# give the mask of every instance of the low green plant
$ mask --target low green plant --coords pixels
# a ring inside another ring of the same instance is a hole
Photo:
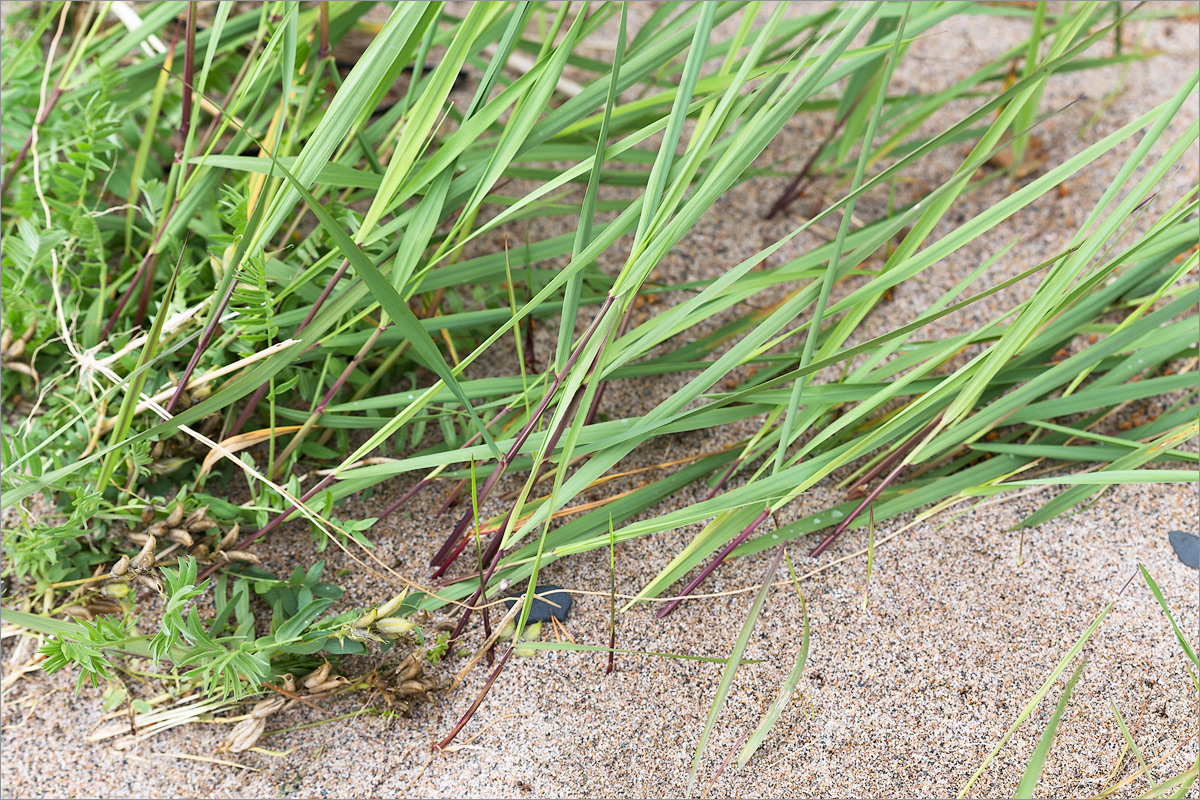
[[[527,584],[523,628],[540,568],[560,558],[676,528],[703,526],[630,604],[659,597],[683,580],[666,615],[723,562],[827,530],[816,552],[875,517],[963,508],[995,492],[1067,486],[1023,522],[1031,526],[1084,504],[1113,483],[1196,481],[1195,412],[1197,188],[1169,197],[1164,184],[1195,146],[1197,125],[1169,142],[1168,125],[1198,85],[1194,73],[1169,100],[1019,181],[989,208],[944,230],[961,200],[989,181],[1016,179],[1033,131],[1053,112],[1041,103],[1047,83],[1064,74],[1146,57],[1134,48],[1094,55],[1122,24],[1180,12],[1076,3],[1062,10],[959,2],[833,4],[663,3],[634,31],[624,3],[548,3],[396,4],[346,75],[332,49],[363,21],[370,4],[264,2],[242,14],[231,4],[154,3],[137,23],[125,5],[56,3],[24,4],[6,17],[0,68],[5,118],[0,169],[3,348],[3,574],[15,588],[3,619],[50,636],[47,664],[101,682],[130,654],[166,663],[183,686],[234,698],[275,685],[314,660],[391,644],[363,609],[338,611],[339,591],[304,564],[283,581],[255,566],[255,545],[291,519],[307,519],[320,551],[330,542],[354,562],[354,573],[407,589],[412,584],[371,553],[371,526],[437,483],[470,484],[472,497],[399,612],[405,619],[458,604],[454,631],[427,651],[435,662],[462,637],[472,614],[503,587]],[[992,286],[973,288],[1014,251],[1011,241],[908,323],[862,343],[853,334],[895,287],[924,280],[931,270],[1121,147],[1129,154],[1066,248]],[[817,213],[750,257],[693,281],[665,283],[656,271],[729,190],[764,175],[791,179],[770,213],[782,215],[814,180],[827,187]],[[1029,20],[1027,40],[939,92],[897,93],[890,79],[916,40],[959,16],[996,14]],[[727,429],[749,419],[759,428],[730,448],[669,465],[641,487],[574,509],[632,453],[693,430]],[[800,169],[762,160],[768,146],[795,116],[829,112],[835,125]],[[603,403],[612,385],[664,373],[688,378],[646,414],[626,417]],[[1023,298],[963,334],[926,340],[925,326],[1027,285]],[[134,580],[162,600],[148,631],[136,591],[92,622],[53,619],[68,609],[111,608],[99,593]],[[338,504],[411,473],[411,488],[369,520],[346,520]],[[798,497],[849,469],[846,501],[802,517],[793,512]],[[935,156],[959,165],[920,197],[906,190],[906,177]],[[1119,430],[1107,421],[1128,403],[1166,400],[1168,411]],[[838,220],[828,242],[784,262],[777,256],[789,242]],[[505,374],[479,375],[475,365],[511,340],[518,355]],[[654,507],[700,482],[706,497],[660,514]],[[533,351],[536,326],[558,326],[552,354]],[[883,196],[888,213],[860,221],[858,201]],[[571,233],[537,239],[538,219],[561,222]],[[193,530],[166,524],[177,515],[213,523]],[[506,475],[520,483],[510,500],[496,497]],[[1001,153],[1014,167],[988,171]],[[452,574],[463,550],[473,566]],[[403,641],[429,641],[418,626]],[[213,598],[215,618],[196,609]]]

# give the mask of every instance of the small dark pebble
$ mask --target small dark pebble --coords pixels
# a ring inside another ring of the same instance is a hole
[[[560,621],[565,621],[573,602],[570,594],[558,586],[546,584],[535,587],[536,596],[532,600],[528,623],[545,622],[555,618]],[[506,612],[515,604],[523,603],[524,593],[504,598]]]
[[[1175,530],[1168,533],[1169,541],[1176,555],[1182,563],[1194,569],[1200,569],[1200,537],[1193,533]]]

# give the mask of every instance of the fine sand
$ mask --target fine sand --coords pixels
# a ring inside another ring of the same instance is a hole
[[[1200,507],[1197,486],[1140,486],[1113,489],[1081,512],[1021,533],[1010,528],[1052,495],[1049,491],[1005,498],[960,515],[919,522],[883,543],[915,516],[882,523],[867,607],[862,607],[866,570],[863,533],[850,531],[818,559],[807,558],[810,540],[791,547],[812,625],[811,653],[798,690],[753,761],[740,772],[730,765],[708,790],[712,797],[943,797],[957,794],[1087,626],[1132,576],[1134,580],[1084,651],[1087,662],[1047,761],[1038,796],[1090,796],[1101,790],[1124,745],[1111,706],[1119,708],[1157,779],[1179,774],[1197,760],[1197,691],[1170,626],[1136,569],[1142,563],[1158,582],[1179,624],[1194,644],[1198,625],[1197,573],[1177,561],[1166,539],[1169,529],[1196,530]],[[228,726],[190,724],[122,751],[81,742],[101,716],[98,690],[73,695],[73,675],[29,676],[4,696],[0,795],[7,797],[578,797],[680,797],[720,675],[720,664],[629,655],[618,656],[614,675],[604,676],[604,655],[545,652],[510,663],[450,753],[430,756],[430,744],[446,735],[482,688],[487,671],[478,668],[458,690],[404,717],[359,716],[267,736],[259,744],[287,756],[215,754]],[[1129,26],[1126,39],[1165,54],[1130,66],[1062,76],[1051,83],[1042,107],[1056,109],[1085,96],[1038,129],[1049,163],[1057,163],[1169,97],[1197,64],[1198,25],[1191,19]],[[906,323],[944,289],[1015,237],[1021,241],[985,280],[1000,280],[1063,248],[1132,148],[1131,141],[966,250],[930,271],[930,285],[903,285],[892,302],[870,315],[861,336],[868,337]],[[764,554],[724,564],[703,587],[718,596],[685,603],[664,622],[642,607],[618,618],[618,647],[726,658],[769,563]],[[800,646],[800,604],[792,587],[781,584],[771,592],[745,655],[762,662],[742,667],[698,774],[702,788],[772,701]],[[660,269],[667,280],[712,276],[798,225],[813,201],[802,200],[791,215],[765,223],[760,217],[786,181],[762,178],[734,188]],[[1019,23],[978,17],[953,20],[915,45],[896,78],[896,91],[944,87],[1020,38]],[[434,515],[445,490],[435,486],[374,529],[379,557],[416,581],[451,523]],[[606,644],[609,612],[607,553],[594,552],[549,565],[543,579],[578,591],[567,629],[578,643]],[[969,791],[972,796],[1012,796],[1070,669]],[[618,592],[634,594],[698,531],[697,525],[617,548]],[[719,448],[752,428],[680,436],[632,455],[625,469]],[[306,525],[278,530],[262,551],[266,567],[280,574],[316,558]],[[673,377],[612,386],[604,408],[612,416],[643,412],[674,388]],[[829,119],[796,120],[762,158],[801,165]],[[953,333],[1019,301],[1024,294],[1006,292],[927,335]],[[347,503],[341,518],[371,517],[416,480],[409,476],[367,500]],[[1196,150],[1161,190],[1160,211],[1200,179]],[[963,150],[919,166],[909,189],[917,193],[949,176]],[[840,500],[832,486],[819,486],[790,508],[784,522]],[[1001,180],[972,195],[951,216],[976,214],[1009,191]],[[355,580],[344,601],[348,607],[383,600],[388,588]],[[298,706],[272,718],[272,727],[290,728],[322,719],[312,708]],[[1191,97],[1158,152],[1200,116],[1200,102]],[[356,694],[322,708],[330,718],[380,701]],[[883,211],[878,199],[858,206],[864,220]],[[1150,788],[1138,778],[1117,796],[1134,796]],[[539,331],[539,351],[547,353],[557,332]],[[693,502],[702,491],[693,487],[671,502]],[[785,259],[820,240],[794,241]],[[560,232],[544,227],[530,229],[532,240]],[[347,563],[329,551],[330,570]],[[225,759],[239,766],[209,763],[193,757]],[[948,107],[943,122],[969,109]],[[360,658],[346,672],[371,668]]]

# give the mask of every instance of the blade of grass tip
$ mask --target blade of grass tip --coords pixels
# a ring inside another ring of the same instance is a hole
[[[1036,746],[1014,796],[1018,798],[1032,798],[1054,739],[1058,727],[1073,690],[1085,667],[1087,661],[1082,659],[1067,684],[1045,729]]]
[[[696,776],[706,746],[731,688],[733,680],[755,624],[771,588],[774,576],[784,556],[784,550],[780,548],[769,567],[761,588],[750,609],[748,616],[736,641],[720,680],[705,726],[701,734],[688,778],[686,797],[691,798],[695,783]]]
[[[1155,788],[1156,782],[1149,768],[1128,727],[1115,702],[1110,702],[1113,712],[1119,728],[1129,748],[1134,754],[1141,767],[1151,791]]]
[[[1152,591],[1160,607],[1171,624],[1175,635],[1188,659],[1198,668],[1200,668],[1200,662],[1195,651],[1185,639],[1170,610],[1158,586],[1144,566],[1139,564],[1139,569],[1144,579]]]
[[[473,458],[470,462],[470,496],[474,530],[474,540],[476,545],[477,563],[480,580],[478,591],[480,603],[483,607],[483,620],[485,641],[491,638],[491,629],[489,609],[487,603],[486,586],[483,578],[485,567],[483,559],[484,555],[480,536],[479,521],[480,517],[478,499],[478,491],[475,462]],[[486,655],[488,665],[492,667],[494,660],[494,647],[488,647]]]
[[[576,254],[583,252],[592,239],[599,183],[605,161],[608,133],[612,111],[618,100],[618,90],[619,76],[626,46],[628,5],[623,3],[608,92],[598,135],[595,159],[580,210],[580,222],[571,253]],[[561,374],[571,350],[583,281],[583,270],[573,274],[565,287],[560,319],[559,336],[555,360],[555,370]]]
[[[873,567],[875,544],[874,508],[873,503],[869,510],[868,531],[867,561],[866,582],[864,588],[862,607],[864,611],[868,608],[869,600],[869,592]]]
[[[605,675],[613,673],[615,666],[616,618],[616,584],[615,561],[615,537],[611,512],[609,518],[610,580],[610,609],[609,646],[610,650]],[[623,13],[622,30],[624,22],[624,15]]]
[[[169,315],[169,308],[180,272],[187,243],[186,237],[170,280],[163,294],[163,299],[152,325],[150,333],[139,354],[134,370],[139,373],[127,389],[110,440],[110,448],[122,441],[127,435],[147,377],[146,372],[141,369],[153,361],[165,321]],[[116,463],[120,457],[120,450],[112,449],[103,460],[96,486],[97,491],[103,493],[116,467]]]
[[[762,718],[759,724],[742,749],[737,760],[738,771],[744,768],[776,723],[794,694],[807,660],[810,642],[809,617],[797,576],[789,556],[785,553],[785,557],[791,578],[801,604],[802,618],[802,635],[800,649],[792,669],[784,681],[777,697]]]
[[[1081,636],[1057,664],[1047,679],[1022,710],[981,765],[962,787],[956,797],[962,799],[977,780],[1036,707],[1042,701],[1065,670],[1078,656],[1087,642],[1095,633],[1133,580],[1134,574],[1125,583],[1112,601],[1105,605]]]

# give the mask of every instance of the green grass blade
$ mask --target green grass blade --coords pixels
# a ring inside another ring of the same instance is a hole
[[[691,796],[696,777],[705,748],[730,691],[737,667],[748,644],[749,638],[771,588],[773,579],[779,565],[783,558],[784,552],[781,548],[768,568],[761,587],[749,611],[747,618],[735,643],[725,669],[722,674],[715,696],[699,740],[688,779],[687,796]]]
[[[1073,690],[1087,662],[1083,660],[1079,664],[1066,686],[1035,748],[1014,796],[1018,798],[1032,798],[1054,739],[1056,732]]]
[[[743,768],[758,749],[778,720],[784,709],[793,696],[805,666],[808,656],[810,641],[809,618],[797,577],[790,557],[785,556],[790,574],[800,602],[803,621],[800,648],[793,667],[783,682],[778,695],[738,755],[737,766],[739,770]]]

